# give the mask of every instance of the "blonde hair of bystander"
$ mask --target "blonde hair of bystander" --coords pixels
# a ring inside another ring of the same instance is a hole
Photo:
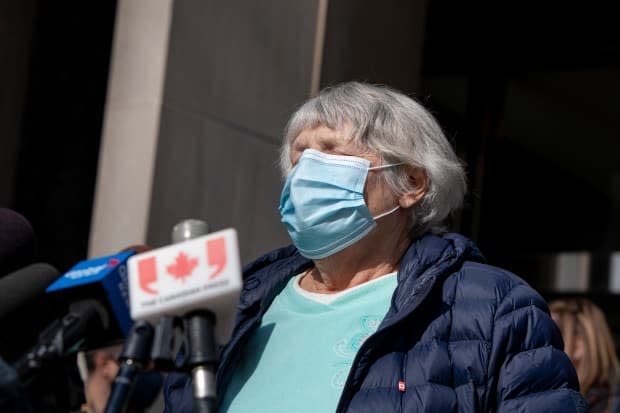
[[[615,385],[620,367],[612,335],[604,314],[598,306],[586,298],[566,298],[553,301],[549,305],[553,318],[559,327],[565,344],[565,351],[569,356],[575,366],[578,375],[581,391],[584,395],[594,386],[603,386],[612,389]]]

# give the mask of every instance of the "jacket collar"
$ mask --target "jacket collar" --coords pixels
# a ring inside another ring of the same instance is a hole
[[[451,268],[458,266],[467,260],[484,262],[484,258],[474,243],[465,237],[458,234],[450,233],[442,235],[428,234],[414,240],[403,257],[398,273],[398,286],[393,296],[391,306],[385,321],[390,318],[408,309],[417,294],[430,285],[434,284],[436,278],[445,273]],[[244,289],[241,299],[239,311],[243,311],[260,303],[263,312],[291,277],[311,267],[312,261],[300,255],[296,248],[292,245],[274,251],[258,259],[244,268]]]
[[[442,236],[426,235],[413,242],[403,257],[398,273],[398,285],[393,295],[390,308],[378,330],[383,330],[390,327],[409,315],[423,302],[438,279],[455,269],[466,260],[483,261],[482,255],[474,244],[466,238],[456,234],[446,234]],[[244,285],[239,304],[237,318],[238,324],[232,340],[223,350],[221,367],[218,371],[218,394],[227,378],[219,377],[231,361],[231,356],[255,323],[267,309],[276,295],[280,292],[291,277],[313,266],[312,261],[300,255],[294,246],[288,246],[267,254],[248,265],[244,269]]]
[[[261,305],[261,312],[264,312],[273,299],[282,289],[287,281],[293,276],[309,268],[313,265],[312,261],[302,256],[293,245],[270,252],[244,267],[243,271],[244,279],[244,285],[238,309],[242,313],[259,304]]]
[[[398,273],[398,287],[394,297],[393,304],[398,308],[403,307],[420,285],[426,283],[440,275],[445,273],[448,269],[461,264],[466,260],[484,262],[484,258],[478,248],[472,241],[461,235],[452,233],[441,235],[428,234],[415,240],[404,255]]]

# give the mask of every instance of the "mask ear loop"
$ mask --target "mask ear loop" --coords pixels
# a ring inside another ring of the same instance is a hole
[[[378,215],[373,217],[374,221],[375,220],[382,218],[395,212],[400,209],[400,205],[398,205],[392,209],[382,213]]]
[[[401,162],[402,163],[397,163],[393,164],[381,165],[367,168],[369,169],[367,170],[377,170],[392,167],[396,166],[405,165],[405,163]]]
[[[397,166],[404,165],[406,164],[402,161],[401,163],[389,164],[385,165],[381,165],[373,167],[369,167],[368,170],[378,170]],[[393,213],[399,209],[400,209],[400,205],[398,205],[393,208],[376,216],[373,217],[374,220],[376,220],[384,217]]]

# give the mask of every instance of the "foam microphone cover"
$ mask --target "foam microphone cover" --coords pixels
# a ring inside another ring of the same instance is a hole
[[[13,361],[35,342],[40,331],[55,318],[61,315],[60,309],[47,299],[46,288],[59,277],[59,273],[54,267],[44,263],[35,263],[13,272],[0,279],[0,354],[8,361]]]
[[[28,304],[32,305],[36,299],[44,295],[46,288],[60,276],[59,272],[51,265],[44,263],[34,263],[11,273],[0,279],[0,319]]]
[[[35,259],[36,245],[34,233],[31,225],[25,217],[15,211],[5,208],[0,208],[0,277],[27,265],[31,263]]]

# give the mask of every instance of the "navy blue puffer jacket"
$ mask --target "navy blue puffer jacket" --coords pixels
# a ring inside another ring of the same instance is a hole
[[[376,332],[365,341],[355,358],[338,406],[337,412],[582,412],[587,411],[586,403],[579,393],[576,375],[570,361],[562,350],[561,336],[550,317],[544,300],[522,280],[509,272],[484,264],[482,256],[474,244],[460,235],[448,234],[443,236],[427,235],[415,241],[404,256],[398,274],[398,285],[393,295],[390,309]],[[304,258],[291,246],[267,254],[244,269],[245,282],[232,339],[223,350],[218,375],[218,394],[222,394],[240,352],[272,301],[291,277],[312,266],[312,262]],[[170,375],[165,388],[166,412],[191,412],[191,386],[186,375]]]

